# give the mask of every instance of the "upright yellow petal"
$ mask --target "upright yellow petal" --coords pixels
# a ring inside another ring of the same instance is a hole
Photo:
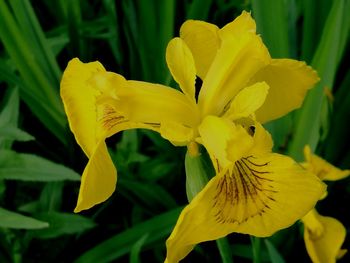
[[[192,20],[188,20],[180,27],[180,36],[185,42],[190,49],[192,53],[195,63],[197,74],[201,79],[204,79],[215,56],[220,44],[220,41],[217,33],[219,29],[217,26],[203,21]]]
[[[107,147],[103,139],[97,145],[84,171],[82,176],[78,199],[76,207],[74,210],[76,213],[89,208],[108,199],[114,191],[116,186],[117,176],[117,172],[115,167],[108,152]]]
[[[270,63],[270,56],[260,37],[252,33],[247,32],[239,38],[234,37],[232,34],[222,31],[220,33],[221,45],[211,66],[203,82],[202,89],[200,90],[198,102],[200,108],[203,116],[210,114],[216,115],[220,115],[239,91],[248,85],[249,80],[262,68]]]
[[[172,233],[167,242],[167,259],[169,263],[177,262],[186,256],[191,250],[195,244],[205,241],[218,239],[232,232],[244,233],[262,237],[269,236],[281,229],[289,226],[302,217],[313,207],[326,188],[324,184],[315,176],[302,168],[288,157],[277,154],[268,154],[263,156],[248,156],[242,158],[227,169],[223,170],[211,180],[206,186],[191,202],[182,212]]]
[[[83,63],[78,59],[74,57],[68,64],[62,78],[60,91],[64,106],[68,119],[70,127],[78,143],[84,151],[87,156],[91,155],[98,141],[96,134],[96,108],[95,104],[97,91],[87,85],[88,80],[95,74],[106,71],[100,62]]]
[[[171,40],[168,45],[166,51],[166,59],[168,67],[175,81],[177,82],[184,93],[191,101],[196,102],[195,97],[195,90],[196,70],[194,60],[192,54],[190,50],[182,39],[177,37]]]
[[[254,20],[251,16],[249,12],[243,11],[242,10],[242,14],[239,16],[233,21],[224,26],[220,31],[225,31],[230,34],[238,38],[247,32],[255,33],[256,31],[256,24]]]
[[[335,262],[338,257],[339,253],[343,254],[344,252],[341,247],[345,239],[346,234],[346,230],[344,226],[337,219],[330,217],[326,217],[319,215],[315,209],[311,210],[302,220],[304,224],[304,239],[307,251],[313,263],[330,263]]]
[[[271,64],[263,68],[251,79],[250,83],[265,81],[270,86],[269,93],[262,107],[256,112],[257,120],[262,123],[278,118],[301,106],[306,93],[319,79],[317,73],[309,66],[308,66],[303,62],[290,59],[272,59]]]
[[[257,109],[259,109],[264,102],[268,93],[269,87],[265,82],[259,82],[247,87],[242,89],[235,97],[229,106],[228,110],[225,112],[223,116],[228,118],[232,120],[236,120],[240,118],[248,117],[253,114],[254,114]]]
[[[272,138],[270,134],[260,123],[256,122],[255,122],[253,128],[254,126],[254,137],[253,135],[254,143],[254,147],[251,149],[250,154],[255,155],[260,155],[272,152],[273,142]]]
[[[195,61],[198,76],[203,80],[205,77],[211,65],[220,46],[221,41],[218,35],[218,31],[223,31],[235,37],[239,37],[247,32],[255,33],[256,29],[256,25],[249,12],[243,11],[242,14],[219,30],[218,26],[203,21],[193,20],[188,20],[181,26],[180,33],[180,37],[184,40],[191,50]]]
[[[211,157],[215,166],[218,162],[219,167],[225,167],[239,159],[243,156],[252,148],[253,144],[253,139],[242,126],[235,124],[226,119],[213,116],[207,116],[198,128],[203,144],[207,150]]]

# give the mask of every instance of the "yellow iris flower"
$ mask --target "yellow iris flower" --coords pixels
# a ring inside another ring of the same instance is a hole
[[[78,200],[75,212],[87,209],[107,199],[115,189],[117,173],[106,147],[105,138],[123,130],[137,128],[152,129],[176,145],[194,145],[198,143],[204,145],[210,155],[217,173],[182,212],[173,232],[167,241],[167,262],[176,262],[185,257],[197,243],[222,237],[232,232],[246,233],[257,236],[268,236],[280,229],[289,226],[309,212],[325,190],[324,184],[314,175],[304,169],[287,156],[271,153],[272,139],[260,124],[277,118],[300,106],[306,93],[318,80],[317,73],[303,62],[287,59],[272,59],[256,30],[255,22],[247,12],[243,12],[239,17],[221,29],[209,23],[190,20],[181,25],[180,36],[169,41],[166,53],[166,60],[174,80],[179,84],[181,91],[157,84],[128,80],[118,74],[106,71],[99,62],[83,63],[76,59],[70,61],[64,73],[61,84],[61,94],[71,129],[77,141],[90,159],[83,173]],[[196,75],[204,80],[197,100],[195,96]]]
[[[308,214],[303,217],[301,221],[304,223],[304,239],[307,251],[313,263],[331,263],[342,257],[347,251],[346,249],[340,249],[346,237],[346,229],[337,219],[320,215],[314,208]],[[317,175],[320,179],[324,180],[333,181],[342,179],[350,175],[350,170],[341,170],[316,155],[312,154],[309,146],[305,146],[304,153],[306,162],[302,164],[302,165],[311,172]]]

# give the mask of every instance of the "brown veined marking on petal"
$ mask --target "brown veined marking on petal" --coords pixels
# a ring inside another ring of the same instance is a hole
[[[149,125],[153,127],[158,127],[159,128],[161,124],[160,123],[148,122],[143,122],[144,124]]]
[[[117,113],[113,106],[107,105],[103,105],[102,112],[98,120],[101,124],[104,129],[109,130],[111,129],[118,124],[126,122],[128,122],[128,121],[124,116]]]
[[[228,110],[230,107],[232,100],[231,98],[226,104],[223,109],[221,114],[219,115],[220,117],[224,115]]]
[[[212,207],[213,207],[215,220],[219,223],[235,223],[240,224],[256,216],[260,216],[270,208],[269,202],[275,202],[273,195],[277,192],[271,184],[273,180],[264,176],[270,174],[271,172],[267,170],[259,170],[264,167],[267,168],[268,163],[256,163],[253,156],[247,156],[236,162],[230,174],[229,170],[219,181],[217,185]],[[250,212],[246,209],[242,215],[241,213],[241,218],[238,218],[237,211],[234,210],[241,209],[245,206],[248,207],[254,205],[256,208],[254,212]]]

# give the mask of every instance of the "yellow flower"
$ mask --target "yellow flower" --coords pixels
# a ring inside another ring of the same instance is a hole
[[[336,260],[342,257],[347,251],[346,249],[340,249],[345,239],[346,233],[345,227],[337,219],[330,217],[326,217],[319,214],[315,209],[313,209],[301,219],[304,225],[304,239],[307,251],[310,257],[314,263],[327,263],[336,262]],[[342,179],[350,175],[350,170],[342,170],[332,165],[315,154],[312,154],[309,146],[305,146],[304,150],[304,154],[306,162],[301,164],[307,169],[317,175],[320,179],[325,180],[333,181]]]
[[[173,232],[167,241],[167,262],[176,262],[185,257],[197,243],[222,237],[232,232],[248,233],[257,236],[267,236],[282,228],[287,227],[310,211],[316,202],[324,192],[325,187],[319,179],[286,156],[271,153],[272,141],[270,136],[260,123],[275,119],[300,106],[306,93],[318,80],[317,74],[303,62],[287,59],[272,59],[261,39],[255,32],[255,22],[247,11],[221,29],[211,24],[199,21],[188,21],[181,27],[180,38],[175,38],[169,42],[166,53],[166,61],[173,77],[180,87],[179,91],[160,85],[137,81],[126,80],[120,75],[106,71],[99,62],[85,64],[74,58],[69,64],[64,73],[61,85],[61,93],[71,128],[79,144],[90,159],[83,173],[76,212],[86,209],[106,200],[114,191],[116,182],[116,171],[110,158],[104,140],[119,131],[135,128],[144,128],[156,131],[175,145],[188,145],[192,153],[196,143],[202,143],[209,153],[217,173],[182,212]],[[196,74],[203,82],[197,101],[195,96]]]

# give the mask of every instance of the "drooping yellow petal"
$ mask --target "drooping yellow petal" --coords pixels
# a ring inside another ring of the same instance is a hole
[[[330,217],[326,217],[319,215],[315,209],[311,210],[302,220],[304,224],[304,239],[307,251],[313,263],[330,263],[335,262],[338,257],[339,253],[345,253],[340,249],[345,239],[346,234],[346,230],[344,226],[337,219]]]
[[[250,82],[251,84],[256,82],[265,81],[270,86],[269,93],[264,103],[256,113],[257,120],[262,123],[278,118],[299,107],[300,107],[304,99],[306,93],[319,79],[317,73],[309,66],[308,66],[303,62],[290,59],[272,59],[271,64],[263,68],[254,76]]]
[[[259,82],[247,87],[242,89],[235,97],[231,103],[227,111],[225,112],[224,117],[232,120],[236,120],[240,118],[248,117],[254,113],[258,109],[259,109],[264,102],[268,93],[269,87],[265,82]]]
[[[78,199],[76,207],[74,210],[76,213],[89,208],[108,199],[114,191],[116,186],[117,176],[117,172],[115,167],[108,152],[107,147],[103,139],[97,145],[92,155],[91,156],[82,176]]]
[[[190,50],[182,39],[177,37],[171,40],[168,45],[166,51],[166,59],[168,67],[174,79],[179,85],[183,92],[187,95],[189,99],[195,103],[195,90],[196,70],[194,60],[192,54]]]
[[[188,20],[180,27],[180,36],[185,42],[190,49],[192,53],[195,63],[197,74],[201,79],[204,79],[215,56],[220,44],[220,41],[217,33],[219,29],[217,26],[203,21],[192,20]]]
[[[213,161],[215,169],[216,168],[217,161],[220,167],[226,167],[233,162],[239,159],[247,153],[251,148],[253,144],[253,140],[242,126],[238,125],[237,126],[233,123],[226,119],[213,116],[207,116],[202,122],[198,129],[202,140],[202,144],[205,146]]]
[[[230,34],[238,38],[247,32],[255,33],[256,31],[256,24],[254,20],[251,16],[249,12],[243,11],[241,15],[239,16],[233,21],[224,26],[220,31],[225,31]]]
[[[342,170],[336,167],[329,163],[325,160],[318,156],[312,153],[309,145],[304,146],[304,154],[306,162],[304,165],[308,169],[312,172],[316,174],[321,180],[332,181],[340,180],[350,175],[350,170]]]
[[[116,178],[116,171],[109,156],[104,139],[120,131],[135,128],[144,128],[153,130],[161,133],[163,137],[169,136],[173,141],[175,137],[183,143],[189,137],[183,130],[191,132],[191,127],[196,125],[199,115],[195,107],[182,92],[159,85],[135,81],[127,81],[120,75],[111,72],[107,72],[99,62],[83,63],[74,58],[68,65],[64,73],[61,84],[61,93],[71,128],[79,144],[89,158],[89,162],[83,174],[76,212],[86,209],[104,201],[111,195],[115,188]],[[169,123],[174,127],[184,127],[184,129],[173,130],[169,133]],[[166,127],[161,127],[163,123]]]
[[[95,148],[98,141],[96,134],[96,109],[95,104],[97,91],[90,88],[87,84],[88,80],[95,74],[106,71],[100,62],[83,63],[78,59],[74,57],[68,64],[62,78],[60,91],[64,106],[68,119],[70,127],[78,143],[84,151],[87,156],[90,156]]]
[[[269,236],[281,229],[291,225],[312,209],[325,189],[325,185],[315,176],[305,170],[288,157],[273,153],[262,156],[247,156],[234,163],[231,167],[223,170],[211,180],[206,186],[191,202],[182,212],[174,229],[167,242],[167,259],[169,263],[177,262],[186,256],[191,250],[195,244],[205,241],[218,239],[232,232],[244,233],[262,237]]]
[[[198,103],[203,116],[210,114],[216,115],[220,115],[239,91],[248,85],[249,80],[262,68],[270,63],[270,56],[260,37],[252,33],[248,32],[243,35],[239,38],[234,37],[233,35],[224,31],[220,31],[221,45],[211,66],[203,82],[199,95]]]

